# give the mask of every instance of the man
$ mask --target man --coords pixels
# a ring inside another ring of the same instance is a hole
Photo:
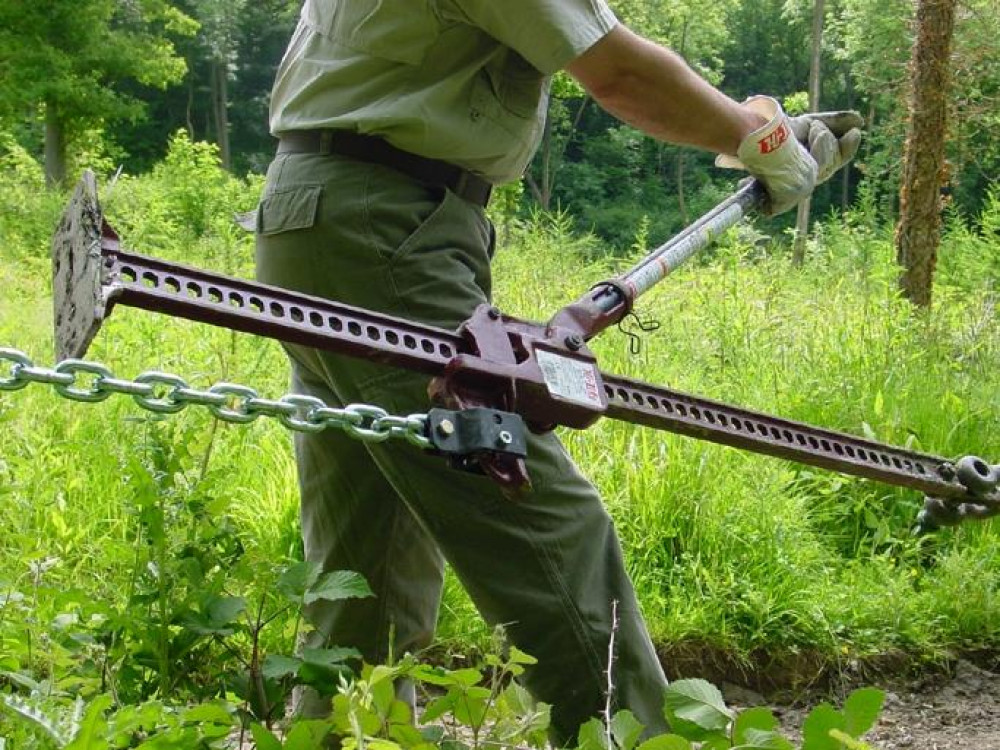
[[[842,144],[818,122],[808,134],[815,157],[800,145],[776,102],[762,97],[738,105],[700,79],[676,55],[629,32],[601,0],[307,0],[273,88],[271,128],[280,141],[258,212],[258,276],[261,281],[454,330],[490,297],[493,230],[483,211],[492,185],[519,178],[536,148],[542,130],[548,76],[564,68],[608,111],[655,137],[709,149],[750,170],[767,186],[772,213],[790,208],[849,157],[856,135]],[[665,731],[661,695],[666,682],[622,562],[616,533],[594,487],[577,470],[554,435],[530,436],[528,466],[535,487],[524,499],[511,503],[488,478],[449,471],[441,460],[398,444],[363,445],[331,431],[296,436],[305,554],[328,570],[349,569],[365,575],[376,598],[312,606],[313,642],[356,646],[371,663],[428,645],[433,635],[446,559],[488,622],[505,624],[511,641],[540,661],[524,678],[535,697],[552,704],[552,736],[559,745],[574,738],[579,725],[604,707],[611,633],[616,645],[614,704],[632,710],[650,733]],[[288,346],[294,389],[334,405],[366,401],[400,414],[428,409],[426,377],[294,345]],[[313,695],[298,707],[309,716],[326,709]]]

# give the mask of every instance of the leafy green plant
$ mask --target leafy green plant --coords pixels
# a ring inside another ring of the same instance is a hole
[[[694,750],[695,746],[703,750],[795,750],[795,745],[778,731],[779,722],[770,710],[763,707],[751,708],[738,714],[726,706],[720,691],[710,683],[699,679],[685,679],[671,683],[665,691],[665,713],[673,733],[657,736],[640,742],[643,726],[627,711],[617,712],[608,726],[594,718],[580,729],[579,750]],[[808,713],[803,725],[801,750],[858,750],[867,746],[857,740],[873,727],[881,711],[884,694],[877,689],[863,688],[850,693],[841,712],[824,702]]]

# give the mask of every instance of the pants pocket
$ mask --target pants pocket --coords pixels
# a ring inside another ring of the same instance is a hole
[[[319,203],[322,193],[322,185],[306,185],[277,190],[264,196],[257,209],[256,232],[262,236],[269,236],[285,232],[312,228],[316,223]]]
[[[447,223],[446,214],[450,199],[448,191],[442,187],[425,185],[400,176],[389,168],[373,167],[366,185],[364,201],[364,224],[370,245],[380,259],[390,266],[399,261],[420,244],[422,239],[435,227]]]

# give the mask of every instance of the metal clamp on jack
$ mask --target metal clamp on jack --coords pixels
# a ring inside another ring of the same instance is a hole
[[[482,473],[479,457],[485,454],[523,458],[527,456],[526,427],[524,420],[517,414],[481,407],[475,407],[459,410],[433,409],[428,412],[428,437],[434,449],[449,456],[452,465],[463,470]]]

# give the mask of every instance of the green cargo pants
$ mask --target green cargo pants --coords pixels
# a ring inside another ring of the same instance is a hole
[[[535,697],[553,705],[553,740],[560,744],[575,738],[578,725],[604,708],[613,602],[617,602],[614,705],[632,710],[651,732],[666,731],[661,708],[665,680],[624,568],[617,535],[594,487],[581,475],[554,434],[530,436],[528,465],[534,490],[516,503],[506,498],[489,478],[450,470],[443,460],[396,441],[366,446],[331,430],[318,434],[295,434],[305,555],[328,570],[345,569],[363,573],[375,593],[375,598],[312,605],[306,614],[316,628],[313,644],[354,645],[370,663],[384,661],[391,643],[396,654],[427,647],[433,636],[441,592],[444,560],[450,564],[487,622],[504,625],[512,642],[539,661],[524,678]],[[260,281],[452,330],[490,298],[492,229],[482,209],[441,188],[425,186],[386,167],[322,154],[280,154],[270,167],[258,214],[257,274]],[[295,345],[288,346],[294,390],[336,405],[365,401],[402,415],[429,409],[426,376]]]

